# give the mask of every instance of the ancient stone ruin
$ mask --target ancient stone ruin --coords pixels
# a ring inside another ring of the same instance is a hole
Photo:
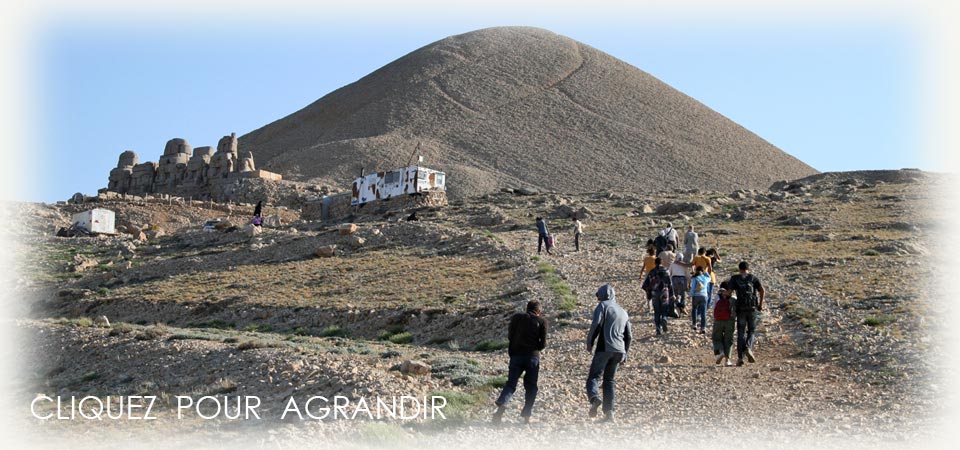
[[[252,152],[239,153],[236,133],[220,138],[215,152],[211,147],[198,147],[195,151],[185,139],[175,138],[167,142],[158,162],[139,163],[138,155],[132,151],[125,151],[120,155],[117,167],[110,171],[107,187],[100,191],[141,196],[152,194],[167,194],[204,200],[231,201],[231,194],[237,191],[237,185],[242,183],[244,179],[257,179],[269,181],[281,181],[281,175],[263,170],[257,170]]]

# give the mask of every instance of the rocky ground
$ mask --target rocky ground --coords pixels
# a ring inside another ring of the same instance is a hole
[[[730,435],[771,449],[798,442],[826,447],[903,447],[933,439],[944,406],[937,329],[941,324],[924,289],[933,274],[928,247],[942,218],[925,205],[939,180],[915,171],[829,173],[771,187],[771,191],[689,192],[640,195],[622,193],[518,195],[503,193],[418,212],[419,222],[405,222],[406,211],[351,218],[356,228],[291,220],[257,233],[242,229],[232,233],[198,231],[203,212],[114,205],[162,221],[168,232],[138,241],[137,236],[56,238],[43,225],[20,231],[20,255],[40,255],[22,262],[17,294],[32,301],[19,324],[26,371],[16,401],[26,404],[37,395],[158,395],[162,416],[152,423],[25,420],[30,431],[58,431],[62,437],[95,439],[108,429],[117,439],[190,446],[205,438],[263,446],[333,441],[343,445],[449,446],[451,442],[486,448],[509,442],[595,447],[613,440],[632,446],[740,445]],[[768,293],[757,346],[758,362],[740,367],[715,366],[708,337],[690,330],[687,320],[675,320],[666,336],[656,337],[638,280],[643,242],[666,223],[697,226],[701,244],[721,250],[720,274],[730,274],[742,258],[752,262]],[[583,384],[590,358],[583,345],[597,287],[611,282],[621,303],[631,315],[637,336],[628,361],[618,374],[618,423],[598,427],[587,416]],[[490,405],[506,375],[505,323],[529,299],[542,299],[552,329],[543,358],[535,424],[520,426],[516,401],[500,428],[489,424]],[[394,394],[446,396],[450,404],[447,421],[281,421],[277,418],[289,396],[342,395],[353,397]],[[174,420],[171,409],[176,395],[259,395],[267,421]],[[555,255],[536,255],[533,217],[544,215],[560,244]],[[584,251],[574,253],[568,215],[575,210],[586,215]],[[23,206],[41,224],[67,212],[64,206]],[[407,360],[424,362],[430,374],[417,375],[400,366]]]

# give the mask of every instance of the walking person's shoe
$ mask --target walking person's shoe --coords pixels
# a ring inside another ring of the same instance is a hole
[[[715,364],[721,364],[721,363],[725,357],[721,354],[716,356]]]
[[[699,333],[701,334],[705,334],[705,330],[704,328],[700,328]]]
[[[745,352],[747,359],[750,363],[755,363],[756,359],[751,349],[747,348]]]
[[[615,421],[615,417],[613,411],[609,411],[611,412],[605,412],[604,414],[604,418],[600,420],[602,421],[600,422],[609,423],[614,423]]]
[[[529,416],[525,416],[527,417],[523,417],[523,423],[526,425],[530,425],[531,423],[531,417]]]
[[[726,359],[725,366],[728,367],[732,367],[733,365],[733,363],[728,359],[730,358],[724,358]]]
[[[590,399],[590,406],[588,414],[589,418],[595,418],[598,414],[598,410],[602,403],[602,402],[599,398],[593,397],[595,398]]]
[[[736,366],[739,367],[744,365],[744,363],[743,359],[738,359]]]
[[[657,329],[656,332],[656,336],[661,336],[662,334],[661,330]]]
[[[502,417],[504,413],[505,409],[505,407],[501,405],[497,405],[497,408],[492,417],[492,423],[496,425],[500,424],[502,421]]]

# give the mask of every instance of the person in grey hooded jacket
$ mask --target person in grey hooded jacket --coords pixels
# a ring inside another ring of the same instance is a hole
[[[626,360],[626,355],[629,350],[631,339],[631,327],[627,312],[616,303],[615,293],[612,285],[604,284],[596,293],[599,302],[593,314],[593,318],[586,342],[588,352],[593,350],[596,342],[596,348],[586,382],[587,396],[590,404],[589,417],[596,417],[598,408],[602,405],[605,421],[614,421],[614,402],[615,396],[614,379],[618,366]],[[599,397],[598,382],[602,374],[602,401]]]

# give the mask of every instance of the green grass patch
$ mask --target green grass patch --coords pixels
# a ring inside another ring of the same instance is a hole
[[[193,327],[202,328],[207,328],[222,329],[226,330],[235,328],[235,324],[226,322],[221,320],[211,320],[211,321],[195,323],[190,325]]]
[[[360,441],[368,444],[372,444],[376,447],[392,447],[394,444],[408,440],[410,436],[405,432],[401,426],[395,423],[377,422],[365,422],[358,426],[357,433]]]
[[[444,344],[453,340],[453,338],[448,336],[438,336],[440,337],[436,337],[430,338],[427,342],[427,344],[432,345],[440,345]]]
[[[442,391],[434,391],[429,395],[443,397],[447,403],[441,410],[446,417],[445,423],[463,423],[476,413],[480,406],[485,403],[486,397],[480,393],[476,392]]]
[[[805,306],[795,302],[789,302],[784,305],[784,310],[787,312],[788,316],[799,322],[804,328],[818,328],[817,312]]]
[[[504,243],[503,239],[496,235],[491,231],[488,229],[484,229],[480,231],[482,235],[487,238],[493,240],[498,243],[502,244]]]
[[[873,327],[886,325],[896,321],[895,317],[891,315],[882,315],[878,316],[869,316],[865,318],[863,322],[865,325]]]
[[[242,342],[237,346],[237,349],[242,351],[254,349],[267,348],[272,348],[279,347],[281,344],[260,339],[255,339]]]
[[[475,351],[485,352],[489,352],[501,350],[509,346],[509,342],[505,340],[495,340],[493,341],[483,341],[477,344],[474,348]]]
[[[393,335],[389,337],[389,341],[396,344],[409,344],[413,342],[413,337],[411,333],[407,332],[398,333]]]
[[[866,256],[880,256],[880,252],[874,249],[868,249],[864,251],[863,250],[863,255]]]
[[[502,389],[505,385],[508,377],[502,376],[498,376],[490,378],[486,381],[485,385],[497,389]]]
[[[543,274],[556,274],[556,269],[552,264],[548,262],[540,262],[537,267],[538,269],[538,273]]]
[[[571,311],[577,307],[577,299],[569,285],[556,273],[556,268],[548,262],[542,262],[538,264],[538,273],[542,275],[541,279],[555,295],[558,301],[557,308],[561,311]]]
[[[319,336],[322,337],[343,337],[347,336],[347,331],[341,327],[337,325],[331,325],[320,331]]]
[[[85,373],[81,378],[81,382],[89,382],[99,378],[99,374],[94,371],[93,371]]]

